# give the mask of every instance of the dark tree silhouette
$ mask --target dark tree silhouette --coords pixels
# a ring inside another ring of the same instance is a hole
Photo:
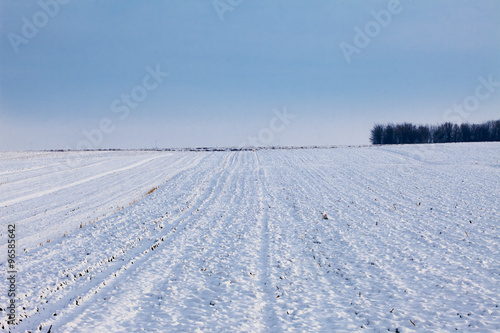
[[[371,137],[370,139],[373,144],[382,144],[383,134],[384,130],[384,126],[379,124],[376,124],[372,130],[371,133]]]
[[[470,142],[472,137],[471,134],[471,127],[469,124],[465,123],[460,125],[460,141],[463,142]]]
[[[418,142],[416,143],[429,143],[431,138],[430,131],[429,127],[427,126],[420,125],[417,130],[417,134]]]
[[[489,126],[490,128],[490,135],[491,141],[500,141],[500,120],[496,120],[498,121],[491,121]]]
[[[370,139],[373,144],[402,144],[425,143],[469,142],[500,141],[500,120],[496,120],[480,124],[472,124],[464,123],[459,125],[448,122],[437,126],[422,125],[416,126],[410,123],[380,125],[382,124],[376,124],[371,131],[371,135]]]

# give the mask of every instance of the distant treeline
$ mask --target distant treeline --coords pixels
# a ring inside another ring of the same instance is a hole
[[[480,124],[474,124],[464,123],[459,125],[448,122],[440,125],[421,125],[417,126],[410,123],[394,124],[381,125],[376,123],[371,131],[371,139],[372,144],[406,144],[429,143],[466,142],[500,141],[500,120],[496,120]]]

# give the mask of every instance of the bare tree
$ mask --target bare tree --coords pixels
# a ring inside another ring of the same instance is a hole
[[[374,144],[381,144],[383,143],[382,139],[383,141],[384,126],[380,124],[376,124],[372,130],[370,139],[373,145]]]

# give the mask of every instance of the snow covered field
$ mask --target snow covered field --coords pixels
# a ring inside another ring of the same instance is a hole
[[[16,224],[17,314],[21,324],[9,327],[14,331],[89,332],[175,331],[190,332],[230,331],[263,332],[301,331],[330,332],[374,331],[385,332],[500,331],[500,143],[481,143],[288,150],[265,150],[234,152],[86,152],[80,166],[68,169],[64,161],[74,153],[50,152],[0,153],[1,271],[7,272],[7,225]],[[7,331],[8,280],[2,278],[0,297],[0,329]]]

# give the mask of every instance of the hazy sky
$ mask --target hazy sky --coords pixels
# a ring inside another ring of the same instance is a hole
[[[372,123],[409,121],[414,123],[477,122],[500,118],[500,0],[408,1],[245,0],[95,1],[44,0],[38,1],[0,0],[0,150],[74,148],[136,148],[198,146],[236,146],[242,144],[320,145],[339,144],[367,144]]]

